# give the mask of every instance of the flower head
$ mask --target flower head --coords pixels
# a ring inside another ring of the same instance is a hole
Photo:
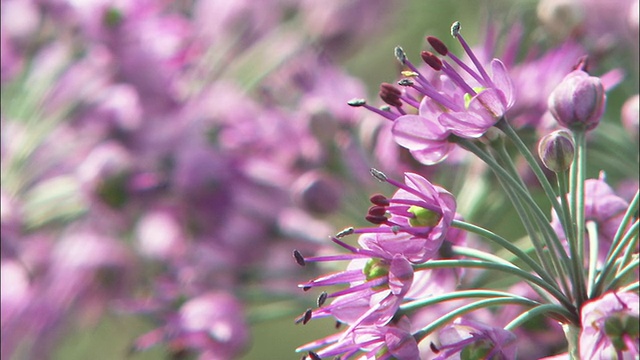
[[[453,135],[465,138],[476,138],[481,136],[498,121],[513,104],[513,85],[504,65],[499,59],[493,59],[489,65],[490,71],[485,68],[460,34],[460,22],[455,22],[452,27],[452,36],[458,40],[473,64],[470,66],[450,52],[441,40],[431,36],[426,39],[442,59],[432,52],[426,51],[421,52],[421,59],[436,73],[426,76],[409,61],[402,47],[396,47],[395,52],[396,58],[407,70],[402,73],[404,78],[397,83],[406,89],[402,91],[388,84],[381,85],[380,97],[390,106],[385,110],[375,109],[362,102],[350,102],[351,106],[363,106],[395,122],[392,131],[397,143],[411,151],[418,161],[428,165],[437,163],[445,159],[452,147],[448,136]],[[403,104],[418,108],[418,115],[407,113],[404,109]],[[454,62],[457,67],[447,61],[445,57]],[[411,94],[406,90],[411,88]]]
[[[638,327],[640,315],[639,309],[640,299],[636,293],[628,292],[608,293],[603,296],[584,305],[582,309],[582,330],[579,341],[580,353],[586,359],[600,359],[609,358],[626,359],[630,355],[638,357],[640,347],[640,328]]]
[[[309,351],[324,346],[326,346],[317,352],[311,351],[306,359],[315,359],[332,357],[349,358],[356,355],[364,355],[366,359],[386,359],[411,360],[420,358],[416,340],[412,335],[410,331],[410,320],[406,317],[402,317],[397,321],[384,326],[363,326],[347,336],[344,334],[336,334],[320,340],[299,347],[296,351]]]

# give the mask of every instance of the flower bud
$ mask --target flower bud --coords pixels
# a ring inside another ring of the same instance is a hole
[[[575,70],[567,75],[558,86],[554,89],[549,98],[548,103],[549,110],[556,120],[563,126],[576,129],[591,130],[597,126],[604,111],[606,98],[604,88],[599,78],[590,76],[585,72],[581,70]]]
[[[539,156],[546,168],[556,173],[564,172],[570,168],[574,157],[574,145],[573,140],[570,134],[563,130],[558,130],[546,135],[540,140],[538,148]]]
[[[339,209],[341,205],[341,201],[342,197],[340,185],[332,176],[323,172],[312,170],[302,175],[293,185],[292,189],[294,196],[294,201],[302,208],[313,213],[320,214],[329,214]]]

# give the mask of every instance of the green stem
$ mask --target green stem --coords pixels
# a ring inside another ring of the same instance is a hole
[[[446,301],[462,299],[477,298],[507,298],[532,301],[532,300],[506,292],[491,290],[475,289],[473,290],[462,290],[412,301],[403,304],[398,311],[398,316],[409,314],[414,311],[436,304]]]
[[[453,220],[451,226],[476,234],[486,239],[491,241],[515,255],[519,259],[523,261],[527,265],[542,278],[549,283],[555,285],[551,276],[532,258],[522,250],[509,241],[490,231],[470,223],[458,220]]]
[[[575,310],[575,308],[571,302],[567,299],[565,295],[554,286],[556,284],[551,284],[536,276],[522,270],[516,267],[482,261],[470,260],[432,260],[425,263],[417,265],[414,265],[414,269],[456,268],[479,268],[489,270],[495,270],[511,274],[521,278],[530,284],[534,284],[543,289],[553,296],[564,306],[571,311]]]
[[[583,268],[584,261],[585,219],[585,200],[584,185],[586,177],[586,131],[577,128],[574,132],[576,149],[575,154],[575,159],[572,165],[572,180],[570,192],[572,195],[572,205],[575,211],[573,212],[576,225],[576,254],[572,254],[571,261],[574,261],[574,267]],[[585,286],[584,271],[577,272],[577,285],[580,291],[578,297],[576,297],[576,303],[579,309],[587,298],[587,295]]]
[[[638,235],[639,222],[637,220],[628,230],[625,235],[618,244],[615,249],[611,252],[609,257],[603,267],[602,271],[597,279],[594,287],[592,297],[596,297],[600,295],[604,286],[604,284],[610,274],[616,266],[616,260],[621,252],[624,250],[625,254],[619,263],[618,268],[619,269],[627,263],[631,257],[631,253],[633,252],[633,244],[637,241]]]
[[[578,253],[576,239],[576,235],[574,219],[572,215],[571,207],[569,203],[568,195],[567,172],[562,172],[557,174],[558,185],[559,193],[563,195],[560,196],[563,212],[561,213],[555,213],[564,217],[564,223],[570,225],[564,228],[566,240],[569,246],[569,251],[571,255],[571,258],[575,258],[576,254]],[[574,292],[573,294],[575,299],[580,298],[580,287],[575,284],[580,282],[578,274],[582,274],[582,266],[573,260],[571,263],[572,273],[572,277],[574,284],[573,288]]]
[[[620,289],[621,292],[637,292],[640,287],[640,283],[639,281],[635,281],[635,282],[621,288]]]
[[[632,271],[637,270],[638,266],[640,263],[640,259],[637,258],[629,264],[619,272],[616,275],[612,281],[607,287],[607,291],[613,290],[617,287],[619,282]]]
[[[459,246],[452,246],[452,250],[454,255],[464,256],[498,264],[502,264],[506,266],[511,266],[517,268],[517,266],[510,262],[498,256],[479,250],[471,248]]]
[[[587,288],[587,292],[591,294],[595,285],[595,276],[597,268],[597,263],[599,251],[599,244],[598,227],[597,223],[593,221],[589,221],[586,225],[589,236],[589,261],[588,265]]]
[[[548,314],[555,314],[567,320],[572,318],[574,316],[569,312],[565,308],[555,304],[542,304],[531,309],[523,313],[506,325],[504,329],[510,331],[511,331],[525,323],[536,316]],[[551,317],[556,318],[552,315]]]
[[[568,353],[571,360],[580,360],[579,349],[579,341],[580,327],[576,326],[572,324],[563,324],[563,330],[568,343]]]
[[[498,178],[499,182],[507,194],[524,226],[532,244],[545,270],[549,273],[553,272],[561,281],[564,291],[569,295],[570,289],[564,276],[561,276],[561,266],[557,257],[551,257],[545,254],[543,245],[538,237],[538,232],[530,220],[531,216],[524,208],[521,200],[510,186],[503,181],[499,176]],[[507,169],[511,172],[514,179],[519,180],[519,184],[525,189],[525,186],[517,172],[513,163],[509,155],[504,147],[504,142],[500,141],[497,146],[499,156],[501,161],[505,164]],[[550,265],[549,258],[553,264]]]
[[[548,248],[553,250],[555,254],[560,257],[560,264],[565,274],[571,274],[571,271],[566,264],[570,261],[560,242],[557,235],[551,227],[549,220],[532,198],[528,191],[520,186],[517,181],[512,178],[492,157],[487,154],[475,144],[467,139],[457,138],[451,139],[465,149],[471,152],[487,164],[494,172],[496,176],[500,177],[508,184],[512,187],[517,194],[533,212],[534,218],[540,227],[544,236],[545,242]]]
[[[495,126],[502,131],[514,144],[520,153],[525,159],[536,176],[553,208],[559,215],[563,213],[563,209],[557,199],[557,195],[554,191],[551,185],[537,161],[527,146],[518,135],[516,131],[512,128],[504,116]],[[568,224],[564,224],[564,219],[560,218],[563,228],[566,231]]]
[[[520,305],[533,307],[539,304],[538,303],[529,299],[509,298],[499,297],[501,298],[495,298],[482,300],[463,306],[444,315],[420,330],[414,333],[414,338],[419,342],[421,341],[435,330],[461,316],[467,313],[483,308],[501,305]]]

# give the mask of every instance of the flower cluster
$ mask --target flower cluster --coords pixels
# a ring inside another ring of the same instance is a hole
[[[567,351],[562,357],[574,359],[627,359],[639,355],[638,306],[638,227],[637,212],[640,201],[636,176],[632,199],[624,199],[607,183],[603,172],[598,179],[587,179],[587,137],[599,127],[605,112],[606,91],[618,82],[621,69],[600,77],[588,75],[586,57],[576,57],[574,69],[565,69],[565,75],[545,78],[550,84],[555,79],[553,89],[534,102],[518,105],[518,91],[522,76],[510,70],[497,58],[486,63],[484,53],[478,57],[462,37],[459,22],[452,24],[451,33],[464,49],[469,64],[451,53],[443,41],[431,36],[426,39],[437,55],[425,50],[420,55],[427,68],[415,66],[399,46],[394,53],[403,67],[398,87],[384,82],[380,87],[379,97],[387,105],[377,108],[358,98],[347,103],[353,107],[364,107],[392,124],[384,129],[392,134],[396,143],[409,150],[414,159],[427,166],[443,162],[456,146],[479,159],[494,175],[522,224],[526,236],[516,244],[493,231],[462,220],[466,213],[457,214],[456,197],[418,174],[405,172],[404,183],[397,182],[376,169],[371,170],[372,177],[399,188],[393,196],[374,195],[365,219],[377,227],[349,227],[331,239],[348,252],[336,255],[304,256],[296,249],[293,256],[299,265],[320,262],[348,261],[347,268],[298,285],[306,292],[318,287],[330,287],[319,295],[316,309],[309,308],[296,322],[308,324],[312,319],[331,316],[346,330],[297,348],[308,359],[338,358],[397,359],[492,359],[539,358]],[[563,128],[543,136],[538,145],[538,160],[511,123],[511,114],[520,128],[545,112]],[[536,186],[528,186],[507,145],[514,148],[536,180]],[[551,205],[551,218],[532,196],[539,190]],[[359,234],[357,247],[346,242],[346,235]],[[533,112],[527,120],[517,119],[529,105]],[[473,233],[473,247],[460,238]],[[542,338],[545,342],[536,348],[529,345]],[[546,109],[538,112],[541,102]]]

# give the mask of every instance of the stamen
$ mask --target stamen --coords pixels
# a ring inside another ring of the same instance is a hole
[[[310,308],[306,310],[304,314],[299,317],[295,320],[295,324],[297,324],[301,323],[304,325],[310,321],[312,316],[312,308],[311,310]]]
[[[495,87],[492,81],[488,75],[486,71],[460,33],[461,24],[457,21],[453,23],[451,28],[452,36],[458,40],[467,54],[486,83],[485,86],[488,87]]]
[[[328,292],[323,291],[319,296],[317,300],[317,305],[318,307],[322,307],[327,299],[328,294],[326,293]]]
[[[380,86],[379,97],[386,103],[392,106],[399,108],[403,105],[402,101],[400,99],[402,92],[396,88],[392,85],[387,83],[382,83]]]
[[[416,72],[412,71],[410,71],[404,70],[406,71],[401,71],[401,75],[405,77],[418,77],[420,74]]]
[[[365,215],[365,220],[373,224],[379,225],[387,223],[388,219],[384,216],[368,215],[366,217]]]
[[[427,39],[428,43],[432,46],[434,50],[440,54],[440,55],[445,56],[448,54],[448,49],[446,45],[440,40],[437,38],[432,36],[428,36]]]
[[[460,28],[461,30],[461,25],[459,21],[456,21],[452,24],[451,29],[451,33],[452,37],[456,38],[459,36]]]
[[[293,250],[293,255],[297,263],[301,266],[305,266],[306,264],[305,260],[301,253],[297,250]]]
[[[334,324],[335,329],[339,329],[341,327],[342,323],[340,321],[336,321],[335,326]]]
[[[377,205],[373,205],[375,206],[371,206],[368,210],[368,214],[370,215],[377,216],[383,216],[385,215],[387,210],[386,207]]]
[[[372,106],[368,105],[364,99],[352,99],[347,102],[348,105],[354,107],[362,107],[392,121],[396,119],[399,115],[390,112],[390,108],[383,109],[379,109]]]
[[[406,54],[402,48],[403,47],[397,46],[394,49],[394,54],[397,60],[403,65],[405,65],[407,59]]]
[[[424,62],[428,64],[430,67],[437,71],[441,70],[443,66],[442,61],[432,53],[427,51],[421,51],[421,56]]]
[[[311,360],[322,360],[320,356],[314,352],[313,351],[309,351],[308,355]]]
[[[403,86],[410,86],[419,92],[428,97],[439,103],[449,109],[456,111],[462,111],[462,108],[457,104],[453,102],[443,95],[438,92],[434,87],[426,82],[425,87],[422,87],[414,84],[414,82],[408,79],[401,79],[398,83],[398,85]]]
[[[349,228],[344,229],[338,233],[337,233],[335,237],[337,238],[341,238],[354,233],[354,229],[353,227],[349,227]]]
[[[366,100],[362,99],[354,98],[356,99],[352,99],[347,102],[348,105],[354,107],[360,107],[365,105],[366,104]]]
[[[389,205],[389,199],[383,195],[381,194],[375,194],[370,197],[370,202],[374,204],[374,205],[383,206],[383,207]]]
[[[388,179],[386,175],[382,172],[374,168],[371,168],[370,170],[370,174],[374,177],[381,182],[387,182]]]
[[[430,349],[431,349],[433,353],[438,354],[440,351],[432,341],[430,344]]]

